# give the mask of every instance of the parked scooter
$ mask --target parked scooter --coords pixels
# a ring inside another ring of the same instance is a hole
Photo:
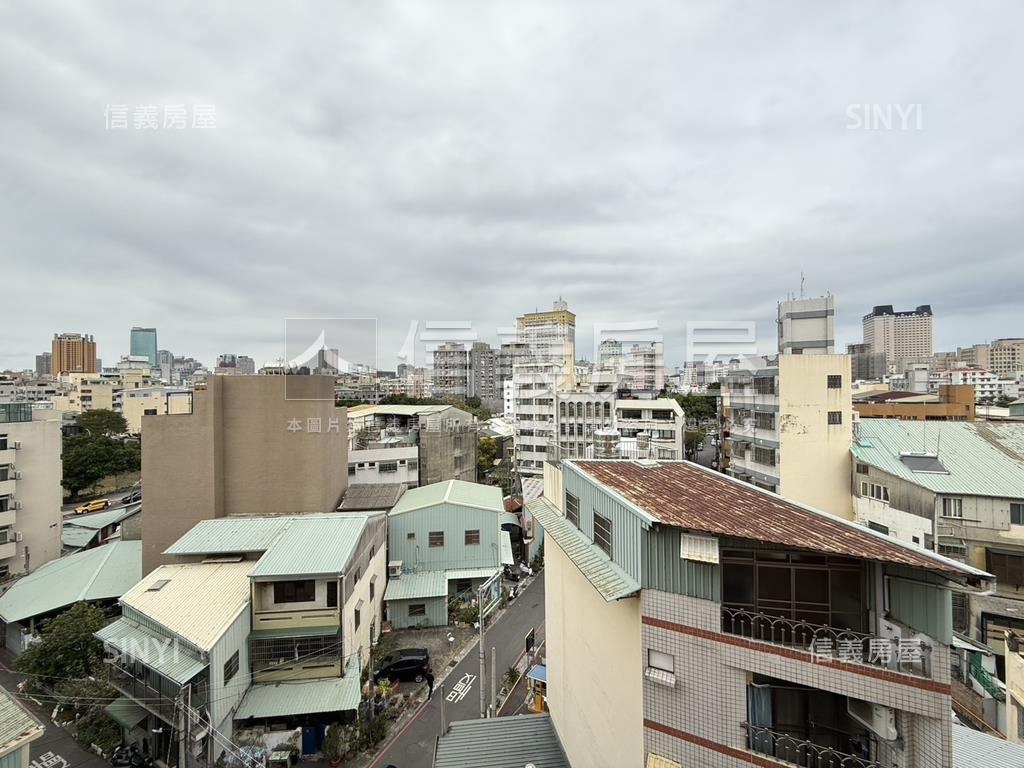
[[[110,763],[117,768],[152,768],[154,763],[151,756],[140,751],[137,744],[128,745],[122,744],[115,748],[111,756]]]

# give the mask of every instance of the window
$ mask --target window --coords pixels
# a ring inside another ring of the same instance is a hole
[[[962,498],[942,498],[942,517],[959,518],[963,518],[962,505]]]
[[[866,497],[870,496],[869,485],[868,481],[861,481],[860,486],[860,494],[862,497]]]
[[[223,669],[223,681],[225,685],[232,679],[239,669],[239,653],[237,650],[225,663]]]
[[[987,570],[996,576],[997,583],[1008,586],[1019,587],[1024,586],[1024,556],[1016,555],[988,550],[988,557]]]
[[[377,583],[376,581],[377,577],[375,576],[370,579],[370,601],[373,602],[373,593],[376,592]]]
[[[472,589],[472,583],[471,579],[457,579],[455,583],[455,590],[456,594],[460,594],[468,592]]]
[[[428,547],[444,547],[444,531],[431,531],[428,535]]]
[[[357,630],[359,629],[361,620],[361,613],[360,609],[354,609],[354,629]]]
[[[577,497],[572,494],[567,492],[566,495],[566,517],[568,521],[577,527],[579,527],[579,501]]]
[[[829,411],[827,415],[827,423],[830,425],[842,425],[842,411]]]
[[[416,536],[415,532],[408,532],[407,535],[407,541],[414,541],[416,537]]]
[[[758,412],[754,414],[754,423],[756,428],[760,429],[771,430],[775,430],[775,415],[771,413]]]
[[[338,605],[338,583],[335,581],[329,581],[327,584],[327,607],[336,608]]]
[[[889,527],[872,521],[868,521],[868,528],[877,532],[887,535],[889,535],[890,531]]]
[[[348,466],[348,475],[353,477],[356,473],[356,465],[351,463]]]
[[[827,375],[827,388],[832,389],[842,389],[842,375]]]
[[[464,534],[464,544],[468,546],[473,545],[480,545],[480,533],[479,528],[475,530],[466,530]]]
[[[426,617],[426,607],[425,603],[416,603],[414,604],[409,604],[408,609],[408,617]]]
[[[311,580],[298,581],[274,582],[274,603],[311,602],[315,600],[315,582]]]
[[[611,520],[595,512],[594,513],[594,543],[611,557],[612,553],[612,525]]]
[[[755,446],[753,450],[753,458],[755,462],[769,466],[775,466],[775,453],[774,449],[757,446]]]
[[[398,466],[397,462],[380,462],[378,468],[379,472],[386,473],[397,472]]]
[[[858,462],[856,465],[856,472],[859,474],[865,474],[865,475],[869,474],[869,468],[867,464]]]
[[[875,483],[870,483],[870,496],[875,499],[880,501],[889,502],[889,492],[887,486]]]
[[[1010,523],[1016,525],[1024,525],[1024,502],[1010,502]]]
[[[648,649],[648,666],[652,668],[661,670],[670,673],[674,673],[674,656],[652,649]]]
[[[776,392],[774,377],[768,376],[766,377],[758,377],[754,379],[754,389],[757,394],[768,395],[774,395]]]

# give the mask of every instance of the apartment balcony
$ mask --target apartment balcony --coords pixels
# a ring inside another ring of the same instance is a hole
[[[320,608],[277,610],[253,610],[252,629],[256,631],[260,630],[283,629],[295,630],[310,629],[337,628],[339,620],[337,607],[328,608]]]
[[[927,678],[931,678],[931,646],[925,643],[875,635],[844,628],[811,623],[806,621],[722,605],[722,632],[773,645],[805,650],[817,661],[852,663]]]
[[[160,690],[148,681],[134,675],[125,668],[117,664],[109,665],[108,680],[111,686],[127,697],[133,700],[171,725],[176,725],[176,699],[179,687],[151,672],[149,674],[156,679],[164,690]],[[191,696],[191,705],[195,708],[200,708],[206,705],[208,698],[207,685],[201,681],[192,687]]]
[[[11,476],[10,479],[0,480],[0,496],[13,495],[15,492],[16,482]]]
[[[17,553],[17,544],[13,541],[9,541],[0,545],[0,561],[1,561],[16,557]]]
[[[6,449],[0,450],[0,466],[14,464],[16,461],[17,451],[11,447]]]
[[[828,740],[862,745],[859,755],[840,748],[767,727],[743,723],[742,727],[746,730],[748,749],[753,752],[772,757],[777,760],[806,768],[884,768],[883,764],[868,756],[877,752],[874,739],[866,736],[833,732]]]

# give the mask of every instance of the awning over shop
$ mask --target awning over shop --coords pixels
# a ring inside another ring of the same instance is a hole
[[[345,677],[293,682],[268,683],[252,685],[246,693],[235,715],[235,720],[273,718],[309,714],[341,712],[356,709],[361,699],[361,684],[359,663],[357,654],[349,664]]]
[[[130,699],[123,697],[116,699],[106,706],[105,710],[108,715],[126,729],[133,729],[147,717],[147,710]]]

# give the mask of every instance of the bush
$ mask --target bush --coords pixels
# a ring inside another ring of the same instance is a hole
[[[475,605],[465,604],[458,609],[458,619],[462,624],[473,625],[479,620],[479,607]]]
[[[86,746],[95,745],[100,749],[104,756],[108,756],[121,742],[122,736],[120,725],[101,710],[93,710],[81,718],[77,723],[76,734],[79,741]]]
[[[535,574],[543,568],[544,564],[544,546],[543,542],[531,561],[531,570]]]

